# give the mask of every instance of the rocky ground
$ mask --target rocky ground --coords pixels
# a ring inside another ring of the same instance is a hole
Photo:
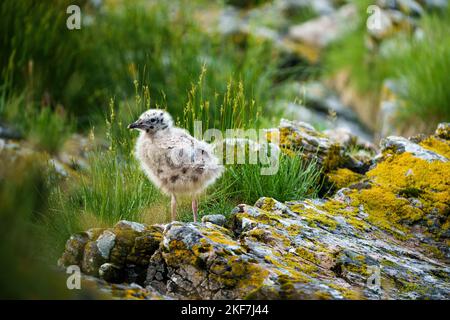
[[[449,215],[450,209],[450,124],[440,124],[433,136],[416,136],[409,139],[392,136],[382,140],[380,152],[375,155],[373,147],[358,143],[357,138],[342,140],[317,132],[308,124],[283,120],[280,126],[282,150],[307,158],[315,156],[320,159],[324,172],[336,190],[330,198],[281,203],[271,198],[261,198],[254,205],[240,204],[232,212],[228,219],[220,215],[205,216],[200,223],[173,222],[165,225],[148,225],[127,221],[119,221],[113,228],[88,230],[72,236],[67,242],[65,251],[59,261],[60,266],[79,265],[87,278],[109,295],[120,298],[159,299],[450,299]]]

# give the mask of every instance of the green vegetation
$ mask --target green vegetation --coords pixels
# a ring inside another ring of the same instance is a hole
[[[49,271],[48,266],[49,258],[48,251],[44,249],[45,230],[43,222],[48,211],[48,205],[47,198],[49,193],[48,184],[48,167],[43,165],[38,159],[30,159],[13,163],[5,159],[0,158],[0,218],[2,222],[0,226],[0,259],[2,263],[2,271],[0,275],[0,298],[5,299],[17,298],[26,299],[46,298],[45,299],[69,298],[68,292],[65,288],[65,279]]]
[[[1,20],[0,29],[4,31],[0,44],[0,62],[7,67],[3,72],[14,89],[25,89],[29,98],[37,102],[45,97],[53,107],[59,104],[71,114],[77,115],[78,125],[86,127],[107,115],[107,101],[113,96],[122,100],[133,93],[133,79],[148,84],[154,105],[167,105],[171,113],[181,118],[187,101],[187,92],[191,90],[193,79],[197,78],[205,66],[209,70],[203,81],[203,93],[213,105],[216,92],[224,92],[228,83],[233,79],[243,82],[246,96],[263,103],[269,99],[268,90],[276,61],[268,44],[255,43],[252,39],[248,39],[245,50],[241,50],[238,45],[231,42],[223,42],[220,38],[202,31],[202,26],[194,20],[193,7],[186,1],[179,1],[175,3],[135,1],[121,4],[105,4],[106,14],[87,5],[82,6],[83,13],[91,18],[92,22],[82,26],[81,30],[68,31],[65,25],[67,1],[63,0],[52,3],[45,1],[28,1],[20,2],[7,0],[0,5],[0,14],[6,18]],[[211,113],[215,110],[212,104]]]
[[[318,193],[318,187],[320,183],[320,172],[317,168],[314,163],[306,164],[300,157],[294,156],[281,155],[279,161],[279,169],[277,173],[273,175],[261,175],[261,169],[264,165],[235,165],[227,169],[224,179],[224,185],[230,185],[240,202],[253,204],[258,199],[263,196],[271,197],[281,201],[301,200],[307,197],[312,198],[316,197]]]
[[[403,111],[401,120],[407,120],[411,117],[429,120],[432,127],[443,120],[450,121],[450,90],[448,90],[448,82],[450,71],[450,39],[448,36],[450,33],[450,8],[446,15],[442,17],[435,15],[423,17],[422,26],[424,30],[424,35],[423,39],[412,39],[408,46],[398,53],[398,55],[393,57],[394,71],[395,76],[407,84],[405,92],[401,92],[401,98],[406,101],[406,107]]]
[[[59,151],[63,144],[70,134],[74,132],[75,126],[73,119],[68,116],[63,109],[59,108],[53,110],[48,106],[44,106],[31,102],[27,102],[25,97],[21,96],[9,98],[5,97],[0,99],[0,119],[4,120],[13,125],[14,129],[16,130],[38,150],[45,151],[51,154],[55,154]]]

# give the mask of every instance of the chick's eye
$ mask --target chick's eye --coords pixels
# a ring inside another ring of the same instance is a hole
[[[153,123],[156,121],[155,117],[154,119],[153,117],[150,121]]]

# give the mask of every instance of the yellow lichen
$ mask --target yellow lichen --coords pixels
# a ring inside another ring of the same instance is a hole
[[[421,146],[429,150],[437,153],[444,156],[449,159],[450,159],[450,143],[447,141],[431,136],[420,143]]]
[[[348,186],[361,180],[363,176],[348,169],[344,168],[340,168],[340,169],[335,170],[327,174],[327,176],[330,181],[335,187],[335,188],[340,189]]]
[[[220,230],[215,230],[206,228],[199,227],[199,231],[206,237],[200,240],[205,240],[207,239],[211,242],[229,246],[238,246],[238,243],[233,240],[229,237],[226,236],[226,229],[223,228],[217,227],[218,229],[220,228]]]
[[[355,190],[349,195],[352,200],[352,207],[362,205],[369,215],[369,221],[385,230],[389,230],[398,235],[398,231],[404,232],[408,231],[401,222],[415,222],[422,219],[433,210],[441,214],[448,212],[450,204],[450,164],[438,161],[430,162],[420,159],[408,153],[404,153],[387,158],[366,174],[373,182],[371,189]],[[419,208],[412,206],[408,198],[418,198],[423,207]]]
[[[266,197],[261,207],[259,207],[263,210],[268,211],[272,211],[274,207],[275,203],[275,200],[272,198]]]
[[[344,298],[344,299],[353,300],[359,300],[363,298],[365,296],[360,288],[354,289],[345,288],[334,283],[329,283],[328,286],[340,292]]]
[[[313,227],[317,226],[317,224],[325,226],[331,228],[329,229],[334,229],[336,228],[338,224],[336,220],[330,215],[324,212],[322,212],[312,209],[308,209],[302,213],[302,218],[303,218],[307,221],[308,225]]]

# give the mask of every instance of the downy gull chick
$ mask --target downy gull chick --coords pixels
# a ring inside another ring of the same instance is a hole
[[[140,116],[138,120],[128,126],[129,129],[136,129],[140,131],[135,148],[135,154],[148,178],[165,193],[171,196],[171,215],[172,221],[176,220],[176,203],[178,195],[188,195],[192,197],[192,206],[194,221],[196,223],[198,209],[197,196],[216,180],[223,173],[223,166],[219,164],[218,158],[214,155],[210,145],[193,137],[185,130],[174,126],[172,118],[169,113],[158,109],[149,109]]]

